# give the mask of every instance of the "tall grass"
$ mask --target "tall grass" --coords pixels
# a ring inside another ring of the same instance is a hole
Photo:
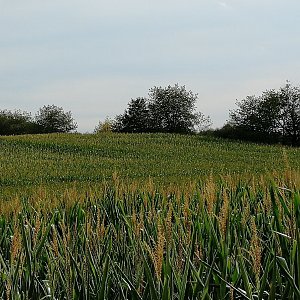
[[[5,299],[300,299],[300,178],[299,173],[289,170],[280,177],[264,176],[247,180],[237,180],[232,177],[215,179],[211,177],[198,181],[190,181],[180,185],[166,185],[159,187],[152,182],[126,184],[116,174],[111,182],[86,190],[71,188],[59,194],[46,187],[38,190],[30,196],[24,197],[20,194],[0,207],[0,298]]]

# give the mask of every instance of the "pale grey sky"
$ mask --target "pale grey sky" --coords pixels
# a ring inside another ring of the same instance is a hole
[[[215,127],[222,126],[228,117],[228,110],[234,108],[236,99],[242,99],[248,95],[259,94],[264,90],[273,88],[277,89],[284,84],[287,79],[294,85],[300,85],[300,0],[120,0],[25,0],[0,0],[0,109],[20,109],[34,113],[44,104],[54,104],[72,112],[81,132],[92,131],[99,121],[123,112],[131,98],[147,95],[149,89],[153,86],[186,85],[187,89],[199,94],[198,109],[212,118]]]

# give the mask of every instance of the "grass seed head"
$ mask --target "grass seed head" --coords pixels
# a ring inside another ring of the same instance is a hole
[[[226,235],[227,227],[229,212],[229,198],[226,190],[224,189],[222,194],[223,196],[223,205],[222,205],[219,217],[219,221],[220,231],[222,235],[222,236],[225,240]]]
[[[251,244],[251,253],[253,262],[253,266],[255,274],[256,282],[258,286],[259,283],[260,273],[261,265],[262,251],[258,234],[257,228],[255,222],[255,218],[256,217],[252,216],[251,221],[251,229],[252,233]]]
[[[11,260],[13,263],[21,251],[22,247],[22,242],[21,233],[20,233],[18,224],[16,222],[14,229],[12,241],[11,248]]]

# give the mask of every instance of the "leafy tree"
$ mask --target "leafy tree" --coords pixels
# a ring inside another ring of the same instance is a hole
[[[19,110],[13,112],[8,110],[1,110],[0,113],[0,135],[13,135],[26,134],[37,133],[39,129],[38,130],[38,126],[34,123],[30,114],[26,112],[23,112]]]
[[[190,133],[204,128],[210,126],[211,123],[209,118],[200,113],[195,112],[197,95],[190,91],[186,91],[185,85],[180,87],[177,83],[175,86],[169,86],[165,88],[157,87],[150,89],[149,94],[149,98],[140,98],[132,99],[124,113],[116,117],[115,131],[124,132],[159,132],[182,133]]]
[[[70,111],[65,113],[62,108],[54,105],[48,105],[41,107],[35,117],[35,121],[41,128],[43,133],[55,133],[53,132],[62,133],[69,132],[77,128],[77,124],[74,120],[72,116]]]
[[[293,87],[288,83],[278,91],[272,90],[265,91],[261,96],[249,96],[245,99],[236,103],[238,108],[230,112],[230,120],[218,133],[224,136],[232,137],[257,141],[270,142],[281,142],[294,145],[299,145],[300,141],[300,89],[297,87]]]
[[[282,134],[289,143],[295,145],[300,145],[300,87],[292,87],[288,81],[284,88],[280,89],[279,97],[281,105],[280,110],[281,108],[281,119],[280,121]]]
[[[123,132],[130,132],[132,133],[145,132],[149,131],[150,125],[149,121],[150,116],[148,106],[148,102],[146,98],[137,97],[139,98],[133,99],[129,102],[128,107],[125,111],[123,115],[119,115],[116,119],[117,123],[115,127],[116,131]]]
[[[151,116],[151,126],[154,131],[165,132],[188,133],[193,131],[195,123],[197,122],[197,116],[194,112],[197,99],[197,94],[195,94],[191,91],[186,91],[185,85],[180,87],[177,83],[175,86],[169,86],[165,88],[157,87],[150,89],[149,96],[149,108]]]
[[[101,120],[95,128],[94,131],[95,134],[111,132],[113,131],[114,123],[114,121],[108,118],[106,118],[104,122],[101,122]]]
[[[230,124],[241,128],[247,131],[254,131],[260,133],[267,134],[271,134],[277,131],[280,111],[280,104],[278,95],[279,94],[272,90],[266,92],[261,96],[258,97],[254,96],[249,96],[245,99],[237,103],[238,109],[231,111],[230,116]]]
[[[211,130],[212,122],[210,117],[203,114],[204,113],[198,112],[194,114],[196,115],[195,116],[194,129],[197,132],[202,132],[206,131]]]

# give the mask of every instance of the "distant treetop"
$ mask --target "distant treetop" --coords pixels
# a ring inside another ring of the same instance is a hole
[[[300,145],[300,87],[293,87],[288,81],[286,85],[278,90],[268,90],[259,96],[249,96],[242,100],[236,103],[237,107],[236,109],[230,112],[230,118],[228,123],[217,133],[222,136],[237,139],[248,140],[271,143],[280,143],[297,146]]]
[[[209,117],[205,117],[201,112],[195,112],[196,108],[197,94],[195,94],[191,91],[187,91],[185,86],[173,85],[175,86],[159,87],[154,87],[150,89],[148,98],[143,98],[139,97],[130,101],[127,108],[123,114],[116,117],[114,126],[114,130],[120,132],[158,132],[181,133],[189,133],[194,132],[198,129],[209,127],[211,123]]]
[[[10,135],[29,134],[44,133],[65,132],[69,132],[76,129],[77,125],[72,117],[71,112],[64,112],[63,109],[54,105],[49,105],[41,107],[33,119],[30,113],[19,111],[20,110],[14,111],[4,110],[0,111],[0,135]]]
[[[35,121],[40,127],[43,132],[48,133],[55,133],[53,132],[62,133],[69,132],[77,128],[77,124],[74,120],[70,111],[64,112],[63,108],[52,105],[49,105],[41,107],[35,117]]]

